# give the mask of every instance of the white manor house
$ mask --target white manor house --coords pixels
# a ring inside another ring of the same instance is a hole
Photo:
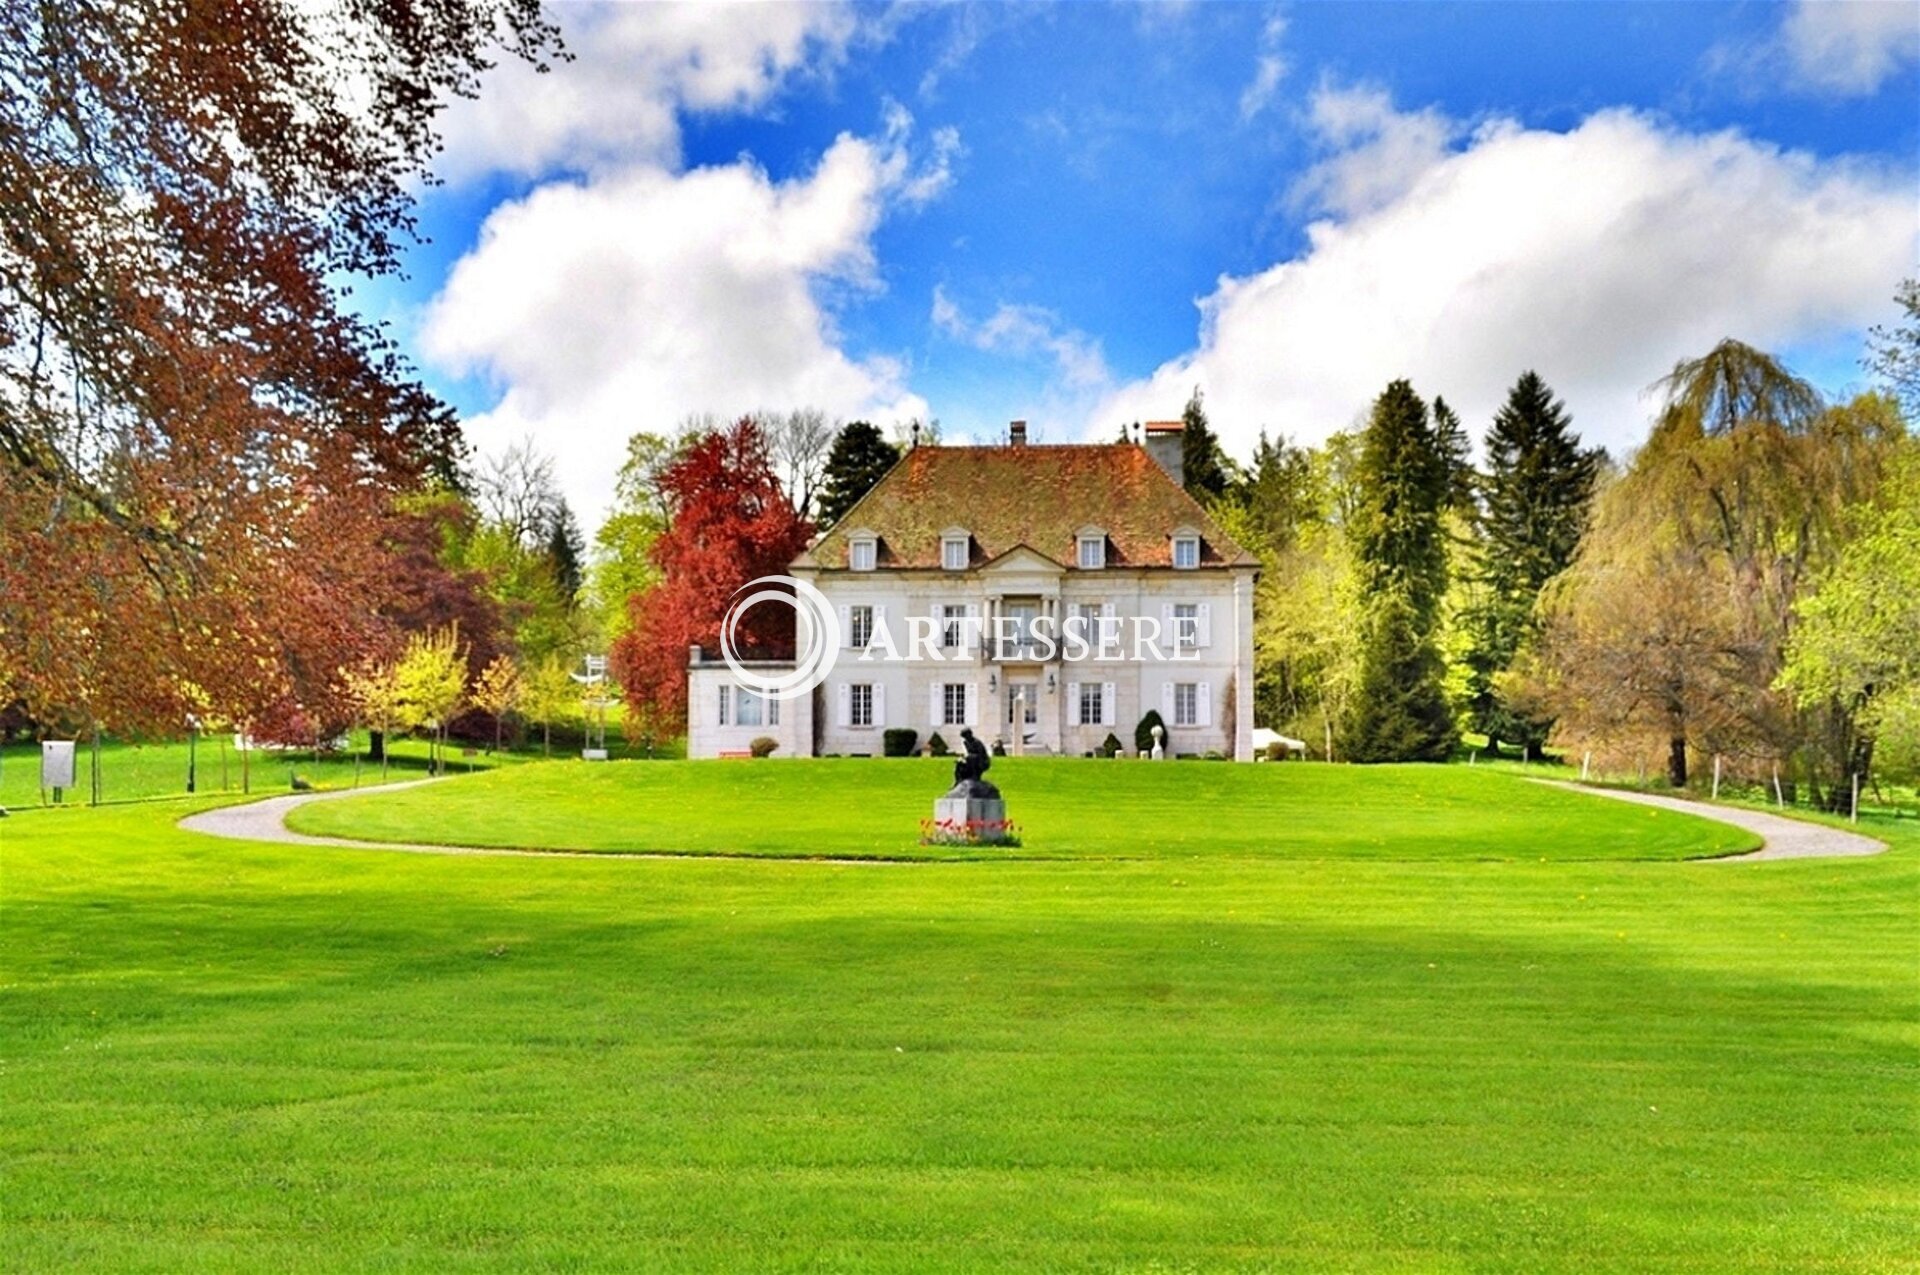
[[[691,650],[688,755],[707,758],[744,752],[762,735],[779,741],[775,756],[882,755],[885,729],[911,728],[921,749],[935,732],[957,749],[962,726],[1009,752],[1079,754],[1097,750],[1112,733],[1131,754],[1136,724],[1153,709],[1167,726],[1166,755],[1215,753],[1252,761],[1253,600],[1258,561],[1229,539],[1181,485],[1181,424],[1159,421],[1146,426],[1144,443],[1027,445],[1025,422],[1015,421],[1006,446],[916,446],[788,568],[791,575],[814,585],[837,611],[843,645],[824,684],[796,699],[770,700],[740,685],[717,651]],[[768,662],[748,667],[758,676],[794,667]]]

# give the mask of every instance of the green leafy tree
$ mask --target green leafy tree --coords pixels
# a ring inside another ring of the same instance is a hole
[[[1865,366],[1879,378],[1898,401],[1909,420],[1920,420],[1920,278],[1907,278],[1899,284],[1894,298],[1903,311],[1902,320],[1893,327],[1877,326],[1872,330]]]
[[[1392,382],[1375,402],[1363,442],[1357,474],[1361,502],[1353,529],[1357,574],[1364,601],[1360,665],[1353,702],[1342,731],[1343,753],[1355,761],[1445,760],[1458,737],[1443,685],[1444,669],[1436,643],[1440,607],[1447,585],[1447,545],[1444,521],[1452,480],[1450,464],[1426,406],[1406,380]]]
[[[629,630],[629,599],[655,586],[661,574],[652,557],[653,546],[669,524],[667,500],[658,482],[682,447],[664,435],[642,431],[629,437],[626,457],[616,477],[614,503],[594,537],[594,547],[586,575],[585,607],[593,640],[605,648]]]
[[[567,721],[581,713],[582,685],[573,680],[567,663],[555,655],[529,668],[522,679],[520,690],[520,707],[527,718],[541,725],[543,737],[543,755],[551,756],[551,733],[555,723]]]
[[[509,656],[502,654],[489,663],[474,681],[471,696],[473,705],[493,718],[494,731],[493,752],[501,749],[504,723],[508,714],[520,706],[523,698],[523,685],[520,670]]]
[[[852,421],[845,425],[836,436],[826,462],[823,488],[819,496],[820,526],[829,527],[845,515],[901,457],[901,449],[887,439],[877,427],[866,421]]]
[[[359,722],[370,730],[373,756],[380,761],[383,781],[387,776],[390,752],[389,743],[392,732],[400,727],[404,714],[403,698],[395,664],[368,660],[359,667],[343,671],[342,678]]]
[[[412,634],[394,672],[398,720],[408,727],[428,729],[430,733],[430,763],[436,771],[441,770],[447,727],[465,704],[468,673],[466,648],[460,639],[457,624],[427,632]]]
[[[1320,740],[1330,757],[1334,732],[1345,719],[1352,701],[1360,659],[1352,635],[1361,628],[1361,597],[1348,540],[1338,529],[1326,524],[1308,524],[1293,546],[1275,555],[1264,568],[1255,599],[1255,722],[1304,738]]]
[[[1858,757],[1912,777],[1920,759],[1920,445],[1908,439],[1893,462],[1877,500],[1858,509],[1859,527],[1818,589],[1797,603],[1797,623],[1780,681],[1806,709],[1837,702],[1852,710],[1864,737]]]
[[[1482,481],[1472,598],[1463,617],[1466,641],[1461,662],[1469,720],[1496,751],[1503,740],[1520,744],[1529,758],[1537,757],[1553,722],[1518,713],[1498,689],[1498,681],[1535,629],[1534,607],[1546,583],[1573,563],[1584,529],[1605,453],[1581,447],[1564,405],[1535,371],[1520,375],[1494,419],[1486,440],[1487,470]]]
[[[1856,506],[1875,497],[1886,461],[1907,433],[1890,399],[1873,394],[1832,409],[1773,357],[1736,341],[1725,341],[1701,358],[1683,361],[1663,384],[1668,396],[1654,429],[1627,472],[1598,499],[1579,555],[1541,610],[1543,662],[1526,678],[1544,691],[1544,710],[1560,715],[1560,735],[1665,746],[1670,783],[1682,787],[1690,776],[1689,752],[1704,752],[1803,775],[1826,805],[1843,801],[1849,774],[1865,772],[1867,739],[1844,699],[1804,705],[1777,687],[1799,601],[1816,587],[1843,550]]]

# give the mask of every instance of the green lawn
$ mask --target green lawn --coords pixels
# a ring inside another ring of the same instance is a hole
[[[1111,762],[1004,769],[1017,809],[1039,820],[1041,775],[1053,777],[1062,820],[1098,806],[1140,859],[846,865],[737,859],[495,858],[253,846],[179,833],[187,802],[26,813],[0,822],[0,1159],[5,1169],[0,1269],[78,1271],[1821,1271],[1920,1271],[1920,823],[1862,821],[1896,848],[1872,859],[1729,865],[1557,858],[1552,844],[1525,854],[1511,813],[1543,798],[1523,780],[1450,771],[1162,766],[1191,784],[1292,784],[1291,857],[1222,848],[1240,813],[1210,798],[1169,816],[1162,794],[1102,789]],[[1355,783],[1448,805],[1410,833],[1411,860],[1353,839]],[[445,817],[494,784],[638,784],[615,767],[569,766],[447,782]],[[651,820],[714,795],[676,778],[627,813]],[[749,786],[777,768],[745,764],[682,771]],[[828,789],[855,828],[879,807]],[[917,807],[934,771],[900,767]],[[1437,858],[1434,837],[1449,818],[1460,855]]]
[[[1263,858],[1418,859],[1676,859],[1751,849],[1758,839],[1731,827],[1526,782],[1475,767],[1352,767],[1305,763],[1249,766],[1200,762],[1162,763],[1032,758],[997,760],[990,775],[1002,787],[1024,842],[1022,848],[960,851],[918,846],[919,823],[951,780],[951,763],[933,759],[845,759],[528,766],[409,790],[320,803],[295,812],[289,824],[302,832],[378,840],[503,847],[780,856],[894,857],[1181,858],[1252,854]]]

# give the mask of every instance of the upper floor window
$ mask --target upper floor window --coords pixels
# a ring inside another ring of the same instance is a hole
[[[950,535],[942,539],[942,566],[945,571],[961,571],[967,568],[969,560],[969,537]]]
[[[965,645],[964,638],[965,623],[967,610],[965,604],[946,604],[941,607],[942,635],[941,646],[948,649],[960,649]]]
[[[876,565],[876,542],[870,538],[849,541],[849,568],[855,571],[873,571]]]
[[[1105,539],[1104,535],[1084,534],[1078,538],[1078,566],[1082,569],[1099,569],[1105,566]]]
[[[1178,648],[1184,650],[1197,648],[1199,640],[1199,611],[1198,604],[1190,603],[1181,603],[1174,606],[1173,611],[1175,634]]]
[[[1196,536],[1178,536],[1173,541],[1173,567],[1180,569],[1193,569],[1198,567],[1200,560],[1200,539]]]
[[[855,649],[864,649],[872,642],[874,619],[874,608],[869,605],[853,605],[848,610],[849,646]]]

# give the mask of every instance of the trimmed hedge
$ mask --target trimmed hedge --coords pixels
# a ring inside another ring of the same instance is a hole
[[[1153,745],[1152,728],[1157,725],[1162,728],[1162,743],[1163,749],[1169,746],[1170,739],[1163,720],[1157,710],[1149,709],[1136,726],[1134,733],[1134,742],[1136,751],[1149,754]]]
[[[917,731],[910,728],[888,728],[883,733],[883,755],[887,757],[907,757],[913,755],[918,736]]]

